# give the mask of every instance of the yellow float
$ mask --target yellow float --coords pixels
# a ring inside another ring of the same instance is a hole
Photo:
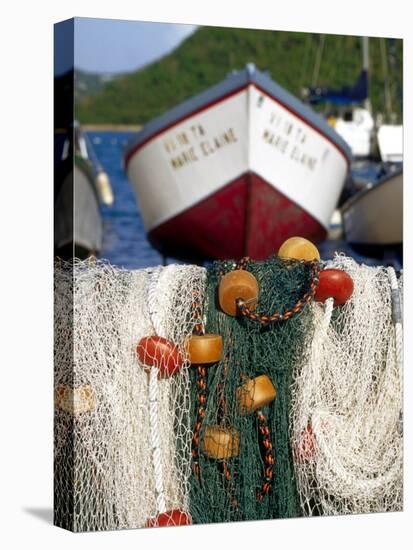
[[[228,459],[235,456],[238,456],[240,439],[239,434],[234,428],[228,428],[215,425],[217,426],[206,426],[202,443],[202,450],[204,454],[210,458],[217,459],[217,460]]]
[[[241,414],[244,415],[254,412],[267,405],[275,399],[277,392],[272,382],[268,376],[264,374],[252,379],[247,380],[242,386],[237,389],[237,397],[239,409]]]
[[[309,261],[316,260],[320,260],[320,255],[318,250],[316,246],[310,241],[306,239],[301,237],[296,236],[288,239],[282,244],[278,252],[278,256],[283,259],[293,259]]]
[[[238,311],[237,301],[241,300],[247,304],[250,310],[255,309],[258,298],[259,291],[258,282],[252,273],[244,270],[235,270],[223,276],[219,285],[218,294],[219,303],[222,310],[227,314],[232,316],[236,316]]]
[[[202,335],[192,335],[189,339],[187,345],[187,350],[190,362],[194,365],[200,365],[211,364],[220,361],[223,351],[223,345],[222,336],[215,334],[206,334]]]

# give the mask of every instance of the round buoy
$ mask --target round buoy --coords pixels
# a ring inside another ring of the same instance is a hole
[[[145,524],[145,527],[156,527],[171,526],[192,525],[192,519],[190,514],[180,509],[175,509],[170,511],[159,513],[156,517],[148,519]]]
[[[310,424],[301,433],[300,439],[298,444],[294,450],[294,455],[296,462],[301,463],[306,463],[313,459],[315,455],[316,451],[316,446],[315,435]]]
[[[288,239],[282,244],[278,252],[278,257],[285,259],[293,259],[309,261],[316,260],[320,260],[320,255],[318,250],[314,244],[308,240],[301,237],[296,236]]]
[[[314,297],[316,301],[323,302],[330,298],[334,298],[334,306],[341,305],[345,303],[352,295],[354,288],[354,284],[352,278],[344,271],[337,269],[327,269],[320,272],[319,277],[319,283]]]
[[[219,426],[206,426],[202,443],[202,450],[204,454],[210,458],[219,459],[226,459],[239,455],[239,433],[233,428],[227,428]]]
[[[270,378],[266,375],[261,375],[253,379],[248,380],[245,384],[237,389],[237,396],[239,409],[241,414],[244,415],[251,413],[265,406],[274,400],[277,392]]]
[[[176,345],[165,338],[158,336],[149,336],[141,339],[138,344],[136,349],[140,362],[147,368],[155,367],[159,369],[159,378],[166,378],[175,375],[182,367],[184,362],[182,355]]]
[[[190,363],[196,365],[211,364],[220,361],[223,351],[223,347],[222,336],[215,334],[206,334],[202,335],[193,335],[189,338],[187,346]]]
[[[235,270],[223,276],[219,284],[218,295],[219,303],[222,310],[227,314],[233,316],[237,316],[237,300],[240,299],[248,304],[250,310],[256,309],[255,308],[258,297],[259,290],[257,281],[253,274],[244,270]]]

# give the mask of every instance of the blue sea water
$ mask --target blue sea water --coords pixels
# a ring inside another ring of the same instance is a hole
[[[99,256],[108,260],[114,265],[130,269],[155,266],[163,263],[163,258],[148,242],[142,220],[136,196],[123,168],[123,152],[126,144],[135,134],[131,132],[103,132],[87,132],[97,157],[110,178],[115,198],[114,204],[110,207],[102,206],[102,214],[104,231],[103,246]],[[343,252],[355,258],[358,262],[370,265],[376,265],[381,262],[359,255],[342,240],[328,240],[318,246],[323,260],[332,258],[335,252]],[[364,166],[360,168],[363,176],[374,175],[376,167]],[[177,262],[172,258],[168,258],[168,263]]]
[[[123,166],[123,151],[126,144],[134,134],[130,132],[87,132],[97,157],[110,178],[115,199],[112,207],[102,206],[103,231],[103,246],[99,256],[108,260],[114,265],[131,269],[158,265],[162,263],[162,257],[148,242],[134,191],[127,178]]]

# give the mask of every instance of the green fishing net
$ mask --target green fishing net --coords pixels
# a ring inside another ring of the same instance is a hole
[[[253,315],[265,324],[245,315],[231,317],[219,309],[218,289],[223,276],[239,267],[232,261],[216,262],[207,268],[179,265],[127,271],[99,261],[61,265],[55,272],[55,524],[76,531],[116,529],[154,525],[153,520],[166,515],[176,525],[190,513],[193,523],[205,523],[394,510],[402,509],[403,486],[402,387],[402,304],[395,272],[382,267],[359,266],[351,259],[339,255],[326,267],[347,271],[354,283],[354,293],[345,305],[335,308],[331,299],[324,303],[307,302],[303,297],[312,289],[318,265],[276,258],[241,264],[256,277],[260,291]],[[136,351],[139,341],[151,337],[166,340],[179,350],[179,372],[161,379],[141,361]],[[224,348],[220,362],[197,366],[187,344],[203,341],[191,337],[204,332],[221,335]],[[240,389],[259,379],[266,379],[267,391],[259,409],[254,397],[250,411],[240,409]],[[221,433],[232,443],[223,455]],[[267,323],[274,312],[289,320]]]
[[[295,517],[301,515],[294,473],[292,450],[290,446],[289,417],[293,367],[300,354],[304,353],[304,342],[309,331],[313,330],[310,307],[306,306],[297,314],[285,321],[272,323],[266,326],[244,317],[232,317],[222,312],[217,301],[217,291],[222,275],[236,268],[233,261],[213,262],[207,273],[207,285],[204,309],[206,320],[205,332],[219,334],[223,337],[224,351],[221,362],[206,367],[205,412],[199,434],[196,464],[191,477],[190,510],[194,523],[202,523]],[[247,269],[258,279],[259,295],[256,312],[268,314],[289,309],[307,292],[311,279],[310,266],[303,262],[287,261],[274,257],[262,262],[248,262]],[[275,461],[269,489],[260,500],[256,494],[264,482],[264,453],[257,412],[241,415],[237,399],[237,389],[248,379],[252,379],[264,373],[270,378],[277,391],[275,399],[261,411],[266,420]],[[208,458],[202,451],[202,442],[207,426],[219,426],[226,430],[236,430],[239,435],[239,455],[223,459]],[[191,417],[192,427],[198,420],[199,374],[194,367],[191,371]]]

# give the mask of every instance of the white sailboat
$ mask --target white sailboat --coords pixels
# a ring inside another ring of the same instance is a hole
[[[318,70],[315,70],[312,86],[303,90],[303,94],[309,103],[314,105],[323,104],[327,105],[329,112],[327,116],[327,121],[348,144],[355,159],[366,158],[372,154],[375,125],[368,96],[368,76],[369,70],[368,37],[362,37],[362,67],[359,77],[353,86],[345,86],[340,89],[334,89],[316,84],[318,77]],[[322,49],[324,44],[323,35],[320,36],[320,45],[316,61],[316,69],[320,67]]]
[[[381,124],[377,131],[377,139],[380,156],[383,162],[401,163],[403,160],[403,125],[387,124]]]
[[[352,103],[345,109],[342,110],[341,115],[336,118],[333,125],[338,134],[349,144],[354,158],[364,158],[369,157],[372,153],[374,145],[374,139],[375,125],[371,110],[371,106],[367,96],[363,101],[363,105],[359,105]],[[366,74],[366,95],[367,93],[367,80],[369,72],[368,37],[362,37],[362,52],[363,57],[362,66],[362,75]]]

